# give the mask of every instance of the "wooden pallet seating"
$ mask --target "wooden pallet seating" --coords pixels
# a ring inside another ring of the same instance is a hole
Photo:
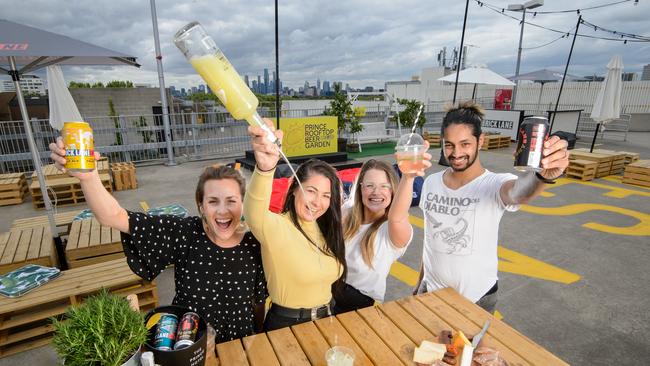
[[[52,329],[50,317],[62,317],[67,307],[81,303],[89,296],[105,288],[111,292],[124,297],[130,294],[137,294],[141,312],[148,311],[158,306],[159,302],[156,284],[142,279],[133,273],[128,266],[125,259],[118,259],[102,263],[63,271],[60,276],[18,298],[0,298],[0,358],[48,344],[52,337]]]
[[[639,160],[640,158],[640,154],[638,153],[629,152],[625,151],[620,151],[618,152],[625,155],[625,158],[624,165],[629,165],[627,164],[633,163]]]
[[[110,164],[110,169],[113,176],[113,180],[116,192],[117,191],[132,189],[137,188],[136,171],[135,165],[131,162],[126,163],[114,163]]]
[[[588,181],[592,180],[596,177],[596,173],[598,166],[598,162],[578,159],[573,159],[575,160],[570,160],[569,165],[566,172],[567,177],[577,179],[583,181]]]
[[[4,274],[27,264],[35,264],[47,266],[58,266],[58,262],[53,238],[48,226],[42,225],[41,226],[19,229],[12,229],[8,232],[0,234],[0,274]]]
[[[54,214],[55,225],[60,229],[59,233],[62,237],[68,235],[72,221],[82,210],[73,210],[73,211],[58,213]],[[49,226],[49,220],[47,215],[43,215],[34,217],[18,219],[14,220],[10,229],[18,229],[41,226]]]
[[[490,135],[484,135],[484,142],[480,150],[490,150],[495,149],[506,148],[510,146],[510,136],[496,135],[488,134]]]
[[[650,187],[650,160],[640,160],[626,166],[622,181],[623,183],[632,184],[638,185],[646,187]]]
[[[440,147],[441,145],[441,135],[438,133],[434,133],[424,132],[424,136],[423,134],[424,139],[428,141],[430,145],[430,147]]]
[[[70,176],[66,173],[64,173],[57,169],[54,164],[50,164],[43,166],[42,171],[46,181],[49,181],[59,179],[67,178]],[[109,174],[109,164],[108,159],[101,159],[96,162],[96,168],[99,174]],[[36,173],[37,172],[33,172],[31,176],[32,181],[38,180]]]
[[[0,174],[0,206],[10,205],[23,203],[27,193],[27,184],[24,173],[12,173],[8,174]]]
[[[569,158],[571,160],[583,160],[594,161],[598,163],[596,174],[596,178],[603,177],[609,175],[611,170],[613,159],[612,155],[593,153],[575,149],[577,150],[569,150],[570,155]]]
[[[58,206],[69,205],[85,202],[85,198],[81,189],[80,181],[76,178],[65,175],[60,177],[58,176],[52,179],[49,177],[46,178],[46,183],[48,187],[48,194],[52,203]],[[29,188],[32,198],[33,207],[36,209],[41,209],[45,207],[43,197],[38,179],[34,179]],[[109,192],[112,192],[112,186],[110,174],[106,173],[100,173],[99,176],[102,183]]]
[[[103,262],[124,257],[121,241],[120,234],[118,230],[102,225],[94,218],[90,219],[78,220],[72,223],[65,251],[66,260],[70,268],[75,268]]]
[[[593,152],[595,153],[612,156],[612,164],[609,175],[614,175],[623,172],[625,166],[626,154],[623,152],[609,150],[599,149],[595,149]]]

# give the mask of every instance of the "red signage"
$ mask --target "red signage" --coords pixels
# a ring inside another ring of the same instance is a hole
[[[27,50],[27,49],[29,45],[28,43],[0,43],[0,51],[20,51]]]
[[[494,109],[503,110],[511,110],[512,89],[496,89],[495,92],[494,105]]]

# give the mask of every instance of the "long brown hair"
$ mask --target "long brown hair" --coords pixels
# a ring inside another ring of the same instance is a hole
[[[391,202],[385,210],[384,214],[378,219],[374,221],[364,234],[360,242],[362,258],[368,267],[373,268],[372,261],[374,254],[374,242],[379,228],[388,218],[388,213],[393,201],[395,192],[397,188],[397,177],[393,168],[385,162],[372,159],[367,161],[363,164],[358,177],[355,183],[355,192],[353,205],[348,215],[344,217],[343,224],[343,234],[346,241],[350,239],[358,233],[360,225],[365,221],[365,213],[362,198],[361,185],[366,174],[369,170],[374,169],[382,171],[386,174],[391,186]]]
[[[326,245],[325,249],[318,247],[304,231],[299,223],[295,205],[295,196],[296,192],[299,188],[297,181],[293,179],[289,188],[282,211],[283,213],[288,212],[291,220],[294,225],[312,245],[316,246],[321,252],[336,259],[340,263],[343,268],[343,272],[334,285],[335,288],[339,288],[347,273],[347,267],[345,257],[345,246],[342,232],[341,209],[341,183],[336,173],[335,169],[325,162],[315,159],[311,159],[300,165],[296,173],[297,178],[302,182],[307,181],[313,174],[319,174],[327,178],[330,182],[330,187],[331,193],[330,204],[326,212],[316,220],[318,226],[325,240]]]

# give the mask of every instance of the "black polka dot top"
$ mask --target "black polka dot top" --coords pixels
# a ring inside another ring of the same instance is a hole
[[[129,267],[134,273],[147,280],[152,280],[170,264],[174,264],[175,292],[173,304],[189,308],[201,315],[217,332],[216,343],[243,337],[254,333],[254,325],[253,313],[254,305],[264,302],[267,295],[266,284],[262,265],[259,242],[249,231],[245,234],[240,244],[232,248],[222,248],[215,244],[207,237],[199,217],[182,218],[171,215],[152,216],[142,213],[128,212],[130,235],[122,233],[122,243]]]

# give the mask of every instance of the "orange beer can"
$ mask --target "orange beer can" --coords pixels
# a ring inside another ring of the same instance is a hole
[[[89,172],[95,169],[94,148],[94,142],[92,129],[88,123],[84,122],[65,122],[62,131],[62,136],[66,152],[66,162],[65,167],[68,171],[77,172]]]

